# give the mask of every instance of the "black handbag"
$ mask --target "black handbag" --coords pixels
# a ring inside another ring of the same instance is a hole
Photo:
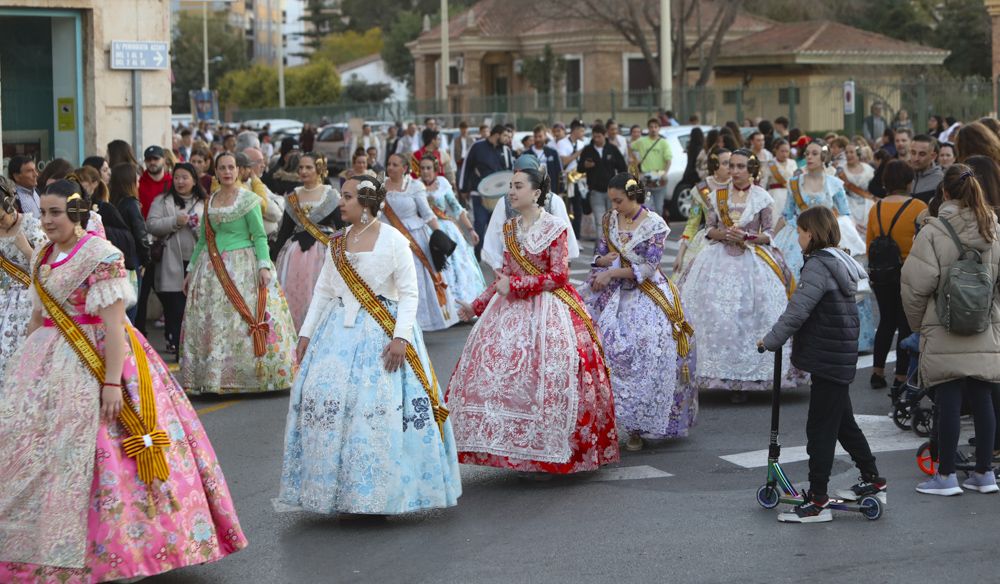
[[[439,272],[445,268],[448,258],[453,254],[458,245],[448,237],[441,229],[432,231],[429,244],[431,255],[431,260],[434,265],[435,270]]]

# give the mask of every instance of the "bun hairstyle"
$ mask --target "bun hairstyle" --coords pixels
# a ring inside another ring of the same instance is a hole
[[[947,200],[956,201],[960,206],[970,208],[975,214],[979,232],[988,243],[998,239],[996,217],[993,210],[988,204],[981,185],[972,168],[962,163],[956,163],[949,167],[945,173],[941,185]]]
[[[828,146],[826,142],[821,139],[817,138],[812,140],[806,144],[806,149],[809,146],[814,144],[820,147],[821,151],[821,160],[824,165],[828,164],[831,158],[831,154]],[[803,148],[803,153],[805,150]]]
[[[431,152],[425,152],[422,156],[420,160],[421,165],[425,161],[430,160],[433,164],[435,173],[440,173],[439,162],[436,156]]]
[[[91,204],[89,197],[81,186],[75,179],[75,175],[71,175],[66,179],[59,180],[47,186],[44,194],[60,196],[66,199],[67,216],[75,223],[79,224],[82,228],[86,228],[90,216]]]
[[[743,156],[747,158],[747,166],[748,172],[752,181],[756,181],[760,177],[761,166],[760,162],[756,156],[751,150],[744,148],[740,148],[732,151],[732,156]]]
[[[646,191],[640,182],[627,172],[615,174],[609,182],[608,189],[614,189],[624,192],[627,198],[641,204],[645,203]]]
[[[17,204],[16,187],[12,180],[4,176],[0,176],[0,210],[4,214],[9,215],[17,212]]]
[[[709,173],[714,175],[717,172],[721,165],[720,158],[722,154],[731,152],[729,149],[717,146],[713,146],[708,156],[707,163],[707,169]]]
[[[373,217],[378,215],[386,196],[386,190],[385,185],[375,178],[367,175],[363,176],[354,176],[349,179],[358,182],[357,194],[358,200],[364,208],[366,208]]]
[[[312,160],[321,183],[326,181],[329,173],[328,163],[326,157],[322,153],[314,152],[310,152],[301,155],[299,159],[299,165],[304,157]]]
[[[528,182],[533,188],[541,191],[535,203],[541,207],[545,207],[548,200],[548,196],[551,189],[551,182],[545,166],[541,164],[538,158],[532,155],[523,155],[515,160],[513,171],[516,173],[522,173],[528,178]]]

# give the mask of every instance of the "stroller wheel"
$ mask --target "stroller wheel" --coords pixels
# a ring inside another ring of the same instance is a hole
[[[912,416],[911,425],[914,432],[917,436],[926,438],[930,436],[932,431],[933,419],[932,412],[928,409],[920,408],[916,408]]]
[[[925,442],[918,449],[916,457],[918,468],[924,473],[929,476],[933,476],[936,472],[938,466],[936,457],[932,451],[930,442]]]
[[[764,485],[759,488],[756,495],[758,504],[767,509],[773,509],[778,505],[780,498],[777,488],[770,485]]]
[[[909,407],[907,405],[896,402],[893,406],[892,418],[897,427],[903,430],[911,430],[911,419]]]

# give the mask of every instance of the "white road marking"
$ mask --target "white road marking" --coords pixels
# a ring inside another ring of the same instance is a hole
[[[661,478],[666,478],[675,476],[671,474],[648,465],[638,465],[640,466],[620,467],[605,467],[600,469],[589,476],[586,480],[593,481],[610,481],[635,480]]]
[[[857,367],[859,369],[869,368],[873,366],[873,355],[869,354],[865,355],[859,356]],[[886,363],[896,363],[896,354],[894,350],[893,350],[888,353]]]
[[[927,440],[917,436],[913,432],[900,430],[891,419],[884,415],[855,415],[855,419],[867,438],[873,453],[909,450],[914,450]],[[758,468],[767,466],[768,449],[739,453],[719,457],[728,462],[744,468]],[[788,463],[809,460],[805,445],[792,447],[781,447],[781,463]],[[848,454],[838,445],[836,452],[837,456]]]

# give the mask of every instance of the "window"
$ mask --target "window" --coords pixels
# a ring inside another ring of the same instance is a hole
[[[461,78],[459,69],[456,63],[449,66],[449,85],[461,85]]]
[[[778,98],[780,105],[789,105],[794,95],[794,105],[800,105],[800,92],[799,88],[793,87],[787,88],[780,88]]]
[[[581,94],[583,90],[583,79],[582,56],[564,56],[565,66],[565,91],[566,107],[573,108],[580,107],[582,98]]]
[[[625,71],[626,75],[626,93],[625,106],[632,108],[649,107],[655,105],[657,98],[657,89],[654,85],[652,71],[649,64],[643,56],[626,55]]]
[[[723,90],[723,103],[726,105],[734,105],[738,103],[739,99],[739,90]]]

